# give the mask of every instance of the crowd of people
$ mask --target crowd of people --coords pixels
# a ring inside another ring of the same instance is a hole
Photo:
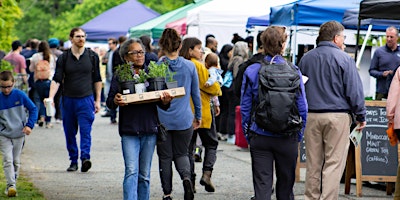
[[[263,200],[270,199],[274,190],[278,199],[294,199],[293,191],[299,144],[304,138],[306,149],[306,173],[304,199],[337,199],[341,177],[345,168],[346,158],[350,143],[348,137],[353,122],[359,131],[366,127],[366,110],[362,83],[353,59],[344,51],[345,43],[344,27],[336,21],[330,21],[321,25],[317,41],[317,48],[308,51],[296,66],[287,61],[284,56],[288,36],[285,27],[271,26],[257,34],[257,45],[253,53],[253,36],[243,38],[234,33],[231,44],[224,44],[218,53],[218,40],[210,33],[203,42],[197,37],[182,37],[172,28],[165,29],[158,43],[159,49],[155,51],[150,37],[145,35],[139,38],[111,38],[107,40],[109,49],[85,49],[86,33],[82,28],[72,28],[69,35],[72,46],[65,50],[58,39],[53,38],[46,41],[30,40],[24,45],[16,40],[11,45],[12,49],[3,59],[14,65],[14,73],[30,75],[22,78],[23,84],[29,85],[30,90],[26,94],[14,88],[15,82],[13,74],[7,71],[0,73],[0,114],[0,125],[5,126],[0,132],[0,147],[7,184],[6,192],[9,197],[17,195],[16,184],[24,135],[29,135],[35,126],[52,128],[52,121],[62,122],[70,164],[67,168],[68,172],[80,171],[87,172],[91,169],[91,132],[96,113],[102,111],[102,117],[110,117],[110,123],[118,126],[125,169],[125,173],[122,186],[124,199],[150,199],[150,172],[155,146],[159,162],[159,173],[164,200],[173,199],[172,161],[181,179],[185,200],[195,199],[196,180],[210,193],[219,190],[212,182],[212,174],[217,158],[218,143],[225,141],[230,144],[238,143],[239,136],[245,137],[250,152],[253,178],[254,196],[250,199]],[[167,92],[162,92],[159,101],[141,104],[126,104],[119,87],[119,76],[115,70],[122,64],[130,64],[132,76],[143,70],[148,73],[150,61],[166,63],[179,87],[185,87],[185,96],[176,98]],[[398,41],[398,29],[390,26],[386,31],[387,44],[375,52],[370,69],[370,75],[377,78],[377,100],[388,99],[388,121],[395,124],[395,132],[400,133],[397,118],[398,102],[399,74],[396,70],[400,63]],[[167,129],[166,140],[157,144],[160,123]],[[195,162],[202,162],[202,174],[198,181],[195,172]],[[48,116],[46,102],[51,102],[56,111]],[[20,118],[24,123],[17,126],[11,121]],[[395,198],[400,198],[400,188],[396,184]],[[237,129],[238,116],[242,130]],[[80,135],[79,148],[77,142],[78,129]],[[285,73],[279,74],[279,69],[286,69]],[[294,88],[285,91],[282,86]],[[15,101],[21,102],[15,109]],[[23,111],[26,107],[29,117]],[[274,186],[274,173],[277,181]]]

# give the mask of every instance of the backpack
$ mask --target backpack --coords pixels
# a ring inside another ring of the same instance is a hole
[[[49,61],[42,59],[44,60],[39,60],[36,65],[35,73],[34,74],[36,77],[36,79],[43,80],[49,79],[50,77],[50,65]]]
[[[94,83],[96,71],[96,66],[98,66],[100,61],[97,53],[90,49],[91,48],[86,48],[87,51],[88,49],[90,61],[92,65],[92,76],[91,76],[93,84],[92,89],[93,87],[93,94],[96,94],[94,86]],[[72,54],[71,49],[68,49],[60,55],[61,59],[58,59],[61,61],[59,61],[62,65],[63,70],[65,71],[66,64],[68,57],[69,54]],[[62,83],[61,84],[63,91],[64,89]],[[65,74],[64,75],[65,77]]]
[[[267,131],[278,134],[289,136],[300,131],[302,127],[302,119],[299,113],[296,102],[296,95],[300,90],[300,77],[296,68],[291,64],[285,63],[281,64],[271,63],[267,63],[263,59],[259,72],[258,71],[259,78],[258,82],[259,86],[258,90],[259,100],[258,104],[255,104],[254,115],[255,124]]]

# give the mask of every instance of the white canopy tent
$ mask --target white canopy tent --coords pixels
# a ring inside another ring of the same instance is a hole
[[[246,24],[249,17],[254,16],[265,15],[270,13],[270,7],[292,2],[295,0],[283,0],[279,1],[271,0],[248,0],[244,1],[240,0],[213,0],[188,12],[187,19],[188,36],[197,37],[203,42],[207,34],[213,34],[216,38],[218,42],[218,48],[221,48],[225,44],[230,44],[234,33],[237,33],[244,38],[249,34],[246,31]]]

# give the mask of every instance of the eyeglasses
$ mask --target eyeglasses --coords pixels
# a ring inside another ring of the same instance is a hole
[[[130,51],[126,54],[131,55],[138,56],[142,56],[146,53],[143,51]]]
[[[78,38],[86,38],[86,36],[84,35],[76,35],[73,37]]]
[[[1,89],[5,89],[12,88],[14,86],[12,85],[8,86],[0,86]]]
[[[344,40],[346,39],[346,35],[336,35],[338,36],[342,36]]]

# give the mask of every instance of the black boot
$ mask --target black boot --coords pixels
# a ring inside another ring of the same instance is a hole
[[[183,180],[184,194],[184,200],[193,200],[194,198],[194,196],[193,187],[190,179],[185,179]]]
[[[193,193],[196,193],[195,180],[196,182],[196,174],[193,174],[191,178],[192,185],[193,187]]]

